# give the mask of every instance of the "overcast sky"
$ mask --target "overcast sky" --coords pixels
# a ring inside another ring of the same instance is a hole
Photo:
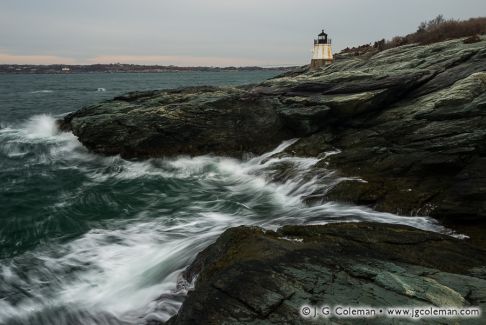
[[[416,31],[419,23],[441,14],[448,18],[468,18],[486,15],[486,0],[262,0],[27,0],[0,0],[0,63],[66,63],[70,64],[109,63],[118,62],[125,63],[221,66],[236,65],[299,65],[307,63],[310,59],[313,39],[322,28],[326,29],[333,41],[334,52],[343,48]]]

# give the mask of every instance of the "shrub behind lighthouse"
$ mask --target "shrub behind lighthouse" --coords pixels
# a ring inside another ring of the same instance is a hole
[[[328,39],[328,35],[323,31],[318,35],[318,39],[314,40],[313,56],[311,62],[311,69],[314,69],[332,63],[333,59],[331,44],[331,39]]]

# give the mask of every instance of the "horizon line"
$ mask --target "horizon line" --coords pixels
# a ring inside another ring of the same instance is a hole
[[[166,64],[153,64],[131,63],[125,63],[113,62],[111,63],[48,63],[0,63],[0,66],[84,66],[107,65],[132,66],[145,66],[149,67],[151,66],[164,67],[197,68],[195,67],[216,68],[230,68],[235,67],[239,68],[252,67],[286,67],[299,66],[306,65],[301,63],[295,64],[282,64],[244,65],[230,65],[226,66],[204,65],[188,65]]]

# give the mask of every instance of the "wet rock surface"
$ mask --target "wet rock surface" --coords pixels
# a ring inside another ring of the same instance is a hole
[[[62,129],[71,129],[84,145],[93,151],[104,154],[120,154],[125,157],[146,157],[188,154],[196,155],[209,153],[234,156],[238,156],[245,152],[262,153],[277,145],[285,138],[291,137],[290,132],[285,129],[278,115],[273,108],[275,99],[261,96],[252,96],[242,89],[209,87],[193,87],[183,89],[160,91],[137,92],[118,97],[112,100],[82,109],[67,116],[60,124]],[[264,134],[266,141],[260,141]]]
[[[305,141],[311,141],[310,145],[339,148],[341,153],[330,158],[325,164],[340,171],[343,175],[359,177],[366,182],[345,182],[341,183],[325,195],[325,199],[344,201],[371,206],[378,210],[401,214],[430,215],[439,219],[448,224],[461,223],[484,223],[486,214],[485,168],[486,112],[486,73],[480,72],[471,75],[442,90],[394,104],[374,116],[353,119],[353,125],[344,129],[337,127],[302,140],[297,145],[306,148]],[[299,154],[299,149],[289,148]]]
[[[229,229],[212,245],[199,254],[192,264],[183,274],[183,278],[190,282],[196,277],[195,290],[189,293],[178,314],[170,319],[166,324],[300,324],[309,323],[309,319],[302,318],[299,313],[302,306],[341,305],[381,307],[392,306],[433,306],[462,307],[475,306],[486,307],[486,251],[472,246],[458,239],[405,226],[370,223],[345,223],[320,226],[286,226],[274,232],[252,227],[240,227]],[[413,323],[410,319],[368,318],[366,324],[400,324]],[[335,324],[356,324],[356,319],[334,318],[328,319],[320,318],[318,323]],[[456,323],[479,324],[484,323],[484,318],[462,320],[456,319]],[[419,323],[441,324],[448,321],[443,319],[422,319]]]

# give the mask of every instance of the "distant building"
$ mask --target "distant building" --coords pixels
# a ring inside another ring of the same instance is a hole
[[[64,67],[60,70],[65,71],[67,71],[65,72],[70,71],[70,68],[68,67]]]
[[[333,57],[331,45],[331,39],[329,39],[327,34],[323,30],[318,36],[318,38],[314,40],[313,55],[311,62],[311,69],[317,68],[325,65],[333,63]]]

